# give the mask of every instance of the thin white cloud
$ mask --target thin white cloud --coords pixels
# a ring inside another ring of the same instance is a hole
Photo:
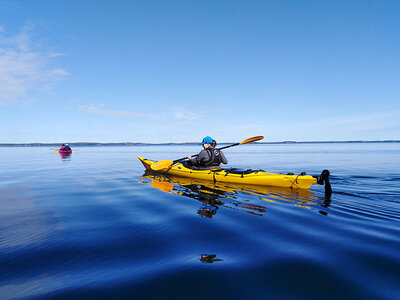
[[[17,34],[13,36],[6,36],[4,28],[0,28],[0,103],[27,102],[31,100],[25,98],[30,90],[50,90],[57,81],[64,79],[69,76],[68,72],[61,68],[52,68],[50,64],[54,57],[60,56],[60,53],[56,53],[45,51],[34,50],[32,45],[33,27],[25,27]]]
[[[180,107],[175,107],[171,109],[172,111],[172,116],[174,120],[179,121],[192,121],[197,120],[201,118],[201,114],[200,112],[196,112]]]
[[[138,113],[129,111],[112,110],[103,108],[104,104],[99,104],[101,105],[84,105],[79,107],[79,110],[85,112],[89,114],[93,114],[100,115],[117,117],[128,118],[138,118],[143,117],[146,115]]]

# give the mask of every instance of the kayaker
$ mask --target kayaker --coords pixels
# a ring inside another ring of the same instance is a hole
[[[70,144],[65,144],[65,148],[64,146],[63,151],[71,151],[71,149],[69,145]]]
[[[59,151],[63,151],[65,147],[65,144],[61,144],[63,145],[59,148]]]
[[[202,145],[204,149],[200,151],[197,157],[192,158],[189,154],[187,165],[195,167],[202,169],[207,169],[214,168],[218,167],[221,163],[225,164],[229,163],[222,151],[218,149],[214,149],[212,145],[214,141],[210,136],[206,136],[208,137],[203,138],[201,145]]]

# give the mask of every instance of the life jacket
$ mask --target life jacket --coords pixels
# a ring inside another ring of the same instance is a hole
[[[200,166],[203,167],[209,167],[218,166],[222,163],[221,158],[220,151],[219,149],[215,149],[211,147],[208,147],[206,150],[209,156],[209,160],[205,161],[201,161]]]
[[[66,151],[71,151],[71,148],[68,146],[66,146],[61,150]]]

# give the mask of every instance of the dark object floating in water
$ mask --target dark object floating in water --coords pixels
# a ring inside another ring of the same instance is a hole
[[[203,263],[212,263],[216,261],[223,261],[223,259],[219,259],[215,258],[216,256],[217,255],[212,255],[202,254],[200,260]]]

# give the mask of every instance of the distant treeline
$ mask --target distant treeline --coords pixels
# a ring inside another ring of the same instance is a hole
[[[110,143],[84,142],[78,142],[74,143],[69,143],[70,145],[75,146],[130,146],[153,145],[198,145],[198,142],[172,143],[148,143],[132,142]],[[256,144],[308,144],[319,143],[317,144],[326,143],[399,143],[400,140],[387,140],[365,141],[359,141],[354,141],[292,141],[270,142],[256,142]],[[62,143],[0,143],[0,147],[59,147]],[[219,143],[220,145],[229,144],[234,144],[232,143]]]

